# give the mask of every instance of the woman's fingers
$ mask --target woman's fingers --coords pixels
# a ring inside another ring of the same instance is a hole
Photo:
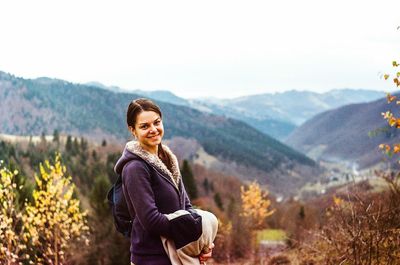
[[[212,251],[209,252],[205,254],[201,254],[200,256],[200,260],[206,261],[210,258],[212,257]]]
[[[199,258],[200,264],[205,265],[205,263],[208,259],[212,257],[212,251],[215,246],[213,242],[212,244],[209,248],[210,251],[209,252],[200,254]]]

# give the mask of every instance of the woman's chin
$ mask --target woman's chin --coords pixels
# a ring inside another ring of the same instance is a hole
[[[161,143],[161,139],[162,138],[158,137],[154,139],[150,139],[150,141],[148,141],[152,144],[150,145],[157,145]]]

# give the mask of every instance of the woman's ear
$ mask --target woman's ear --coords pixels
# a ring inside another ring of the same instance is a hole
[[[128,126],[128,128],[132,135],[136,138],[135,131],[134,127],[130,126]]]

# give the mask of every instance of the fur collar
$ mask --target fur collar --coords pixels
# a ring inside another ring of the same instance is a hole
[[[162,145],[163,149],[166,154],[170,158],[172,166],[170,171],[158,156],[154,155],[143,149],[137,141],[131,141],[126,144],[126,149],[132,153],[138,156],[157,169],[166,175],[170,177],[171,180],[178,189],[181,176],[178,161],[176,157],[172,152],[166,145]]]

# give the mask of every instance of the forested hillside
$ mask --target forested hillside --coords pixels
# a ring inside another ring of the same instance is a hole
[[[304,152],[316,159],[335,161],[343,161],[356,163],[362,168],[373,166],[382,161],[383,161],[382,153],[377,146],[382,143],[394,143],[398,141],[398,130],[388,125],[382,117],[382,114],[389,110],[393,110],[395,106],[388,105],[386,99],[381,99],[373,102],[348,105],[340,108],[322,113],[307,122],[295,130],[292,135],[288,138],[287,143],[295,148]]]

